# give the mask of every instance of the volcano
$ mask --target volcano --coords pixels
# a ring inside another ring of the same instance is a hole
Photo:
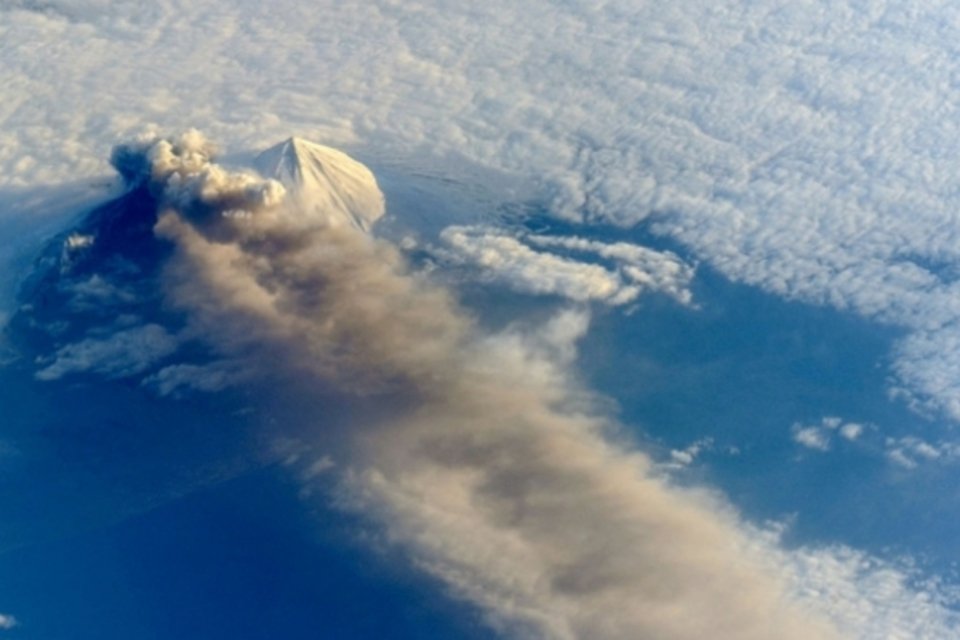
[[[295,137],[291,138],[261,153],[256,160],[256,167],[264,177],[276,179],[287,188],[287,197],[293,199],[297,209],[307,215],[323,217],[330,226],[352,226],[367,232],[384,213],[384,197],[371,170],[340,151]]]

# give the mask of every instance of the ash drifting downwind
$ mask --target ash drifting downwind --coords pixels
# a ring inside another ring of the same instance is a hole
[[[36,378],[53,381],[83,372],[137,381],[162,395],[187,390],[210,392],[279,375],[297,378],[301,389],[334,388],[344,402],[389,405],[389,411],[338,430],[337,459],[322,466],[336,478],[330,491],[341,508],[365,516],[416,567],[483,611],[490,625],[509,636],[552,639],[701,638],[737,639],[865,637],[848,611],[869,611],[873,603],[850,582],[810,586],[824,557],[783,552],[771,536],[744,523],[723,500],[707,491],[674,488],[643,453],[618,443],[617,426],[573,374],[577,340],[588,330],[589,313],[582,308],[565,310],[536,332],[513,328],[497,334],[484,333],[446,287],[411,269],[396,246],[367,232],[384,212],[384,199],[370,171],[339,152],[293,138],[265,153],[257,165],[267,176],[226,170],[213,162],[211,144],[194,131],[176,140],[149,139],[118,147],[112,160],[129,187],[125,196],[98,209],[45,257],[11,326],[23,348],[37,353]],[[324,433],[323,416],[305,415],[298,435]],[[831,610],[830,596],[839,592],[864,606]],[[666,286],[678,292],[688,274],[674,266]],[[573,242],[539,239],[541,245]]]

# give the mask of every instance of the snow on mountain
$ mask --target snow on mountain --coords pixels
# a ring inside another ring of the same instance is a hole
[[[384,197],[371,171],[345,154],[334,149],[293,137],[259,154],[256,160],[256,167],[264,176],[278,180],[287,188],[288,196],[305,211],[326,218],[331,226],[350,225],[366,231],[384,214]]]

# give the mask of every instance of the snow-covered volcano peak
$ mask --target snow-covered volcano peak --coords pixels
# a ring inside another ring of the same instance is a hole
[[[366,231],[384,214],[384,198],[371,171],[365,166],[338,150],[293,137],[259,154],[256,163],[257,168],[264,176],[278,180],[287,188],[288,196],[308,213],[321,216],[332,226],[351,225]]]

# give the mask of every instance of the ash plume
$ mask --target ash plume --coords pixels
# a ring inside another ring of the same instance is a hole
[[[176,141],[152,140],[117,149],[114,162],[129,181],[145,181],[159,203],[155,234],[174,246],[162,280],[167,301],[187,314],[187,334],[205,340],[225,356],[338,388],[342,394],[368,404],[399,396],[405,399],[391,417],[351,426],[334,472],[339,505],[367,516],[418,567],[444,584],[453,594],[482,608],[490,625],[510,636],[556,640],[692,640],[707,637],[723,640],[806,640],[838,637],[834,629],[790,596],[789,584],[758,554],[748,529],[721,500],[703,491],[675,488],[655,473],[647,456],[616,442],[616,427],[570,372],[576,341],[588,326],[586,312],[566,311],[536,333],[515,330],[486,336],[445,289],[410,271],[396,248],[353,225],[339,223],[338,203],[382,203],[375,181],[341,166],[370,197],[329,200],[305,213],[302,198],[285,197],[282,185],[269,179],[226,171],[210,161],[210,144],[195,132]]]

